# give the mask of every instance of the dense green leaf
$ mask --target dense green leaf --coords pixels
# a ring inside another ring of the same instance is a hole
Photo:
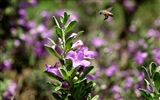
[[[79,31],[77,34],[76,38],[80,36],[84,31]]]
[[[66,67],[67,71],[70,71],[72,68],[72,60],[70,59],[66,59]]]
[[[53,16],[54,20],[56,24],[56,26],[60,28],[60,26],[55,16]]]
[[[153,75],[153,79],[156,89],[157,87],[157,91],[160,87],[160,73],[159,72],[155,72],[154,77]]]
[[[61,98],[57,93],[52,93],[53,97],[57,100],[62,100],[62,96]]]
[[[151,82],[151,80],[148,73],[146,68],[142,66],[143,71],[145,75],[146,80],[149,82]]]
[[[90,100],[98,100],[99,96],[97,95],[95,96]]]
[[[157,67],[156,63],[152,62],[150,65],[150,73],[153,77],[154,75],[154,74],[156,71],[156,67]]]
[[[61,82],[65,81],[60,77],[59,77],[53,73],[46,71],[43,72],[50,77],[59,81]]]
[[[59,68],[59,70],[64,79],[67,79],[68,78],[67,71],[66,73],[65,69],[61,68]]]
[[[55,29],[56,27],[56,32],[58,36],[58,37],[62,38],[63,34],[63,30],[60,28],[56,26]]]
[[[70,15],[65,12],[64,11],[64,16],[63,25],[65,25],[67,23],[70,16]]]
[[[80,80],[81,79],[85,78],[88,73],[95,67],[93,66],[90,66],[86,67],[83,71],[80,76]]]
[[[68,25],[65,30],[66,33],[70,32],[74,27],[76,25],[77,21],[71,21]]]
[[[62,58],[61,55],[60,55],[51,47],[45,44],[46,45],[44,45],[47,50],[54,55],[60,59]]]

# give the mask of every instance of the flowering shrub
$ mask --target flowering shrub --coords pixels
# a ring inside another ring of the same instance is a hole
[[[91,95],[91,91],[92,91],[95,84],[92,80],[95,78],[94,76],[89,74],[90,71],[94,68],[91,64],[89,60],[95,58],[95,54],[93,51],[89,51],[87,46],[86,48],[81,40],[79,40],[74,43],[73,41],[83,32],[81,31],[76,34],[77,33],[72,33],[70,36],[69,33],[73,28],[76,25],[77,21],[73,20],[68,22],[70,15],[65,12],[64,11],[64,15],[60,17],[60,21],[61,23],[60,25],[55,17],[54,18],[56,25],[56,34],[58,35],[59,43],[56,44],[53,40],[49,38],[50,42],[53,43],[51,46],[47,45],[45,45],[46,49],[54,55],[59,59],[59,62],[56,62],[54,66],[53,66],[46,64],[46,68],[45,73],[49,76],[58,81],[59,82],[55,83],[48,82],[50,85],[55,87],[54,92],[51,94],[53,95],[55,99],[60,100],[68,99],[71,100],[83,100],[81,99],[90,100],[97,100],[98,96],[96,96],[92,98]]]
[[[148,100],[159,100],[160,98],[160,66],[157,66],[156,63],[152,62],[151,64],[150,62],[149,71],[146,71],[148,70],[144,67],[142,67],[143,69],[143,71],[145,75],[145,79],[144,79],[146,83],[147,87],[147,89],[144,89],[140,88],[140,90],[143,96]]]

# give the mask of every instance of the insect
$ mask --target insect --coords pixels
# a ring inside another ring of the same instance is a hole
[[[104,20],[108,19],[109,15],[111,17],[113,17],[113,15],[110,11],[112,10],[112,7],[111,7],[106,10],[101,10],[99,13],[99,14],[103,14],[105,16]]]

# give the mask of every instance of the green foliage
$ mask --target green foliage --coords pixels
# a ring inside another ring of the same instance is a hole
[[[160,73],[158,69],[160,68],[155,64],[157,63],[151,62],[150,66],[148,67],[150,67],[149,70],[151,71],[146,71],[148,70],[144,67],[142,67],[143,69],[144,75],[145,73],[145,79],[146,77],[145,81],[147,85],[150,90],[151,91],[148,91],[144,89],[141,89],[140,87],[141,94],[148,100],[156,100],[160,99],[160,90],[159,92],[160,88]],[[148,72],[150,72],[151,77],[150,77]]]

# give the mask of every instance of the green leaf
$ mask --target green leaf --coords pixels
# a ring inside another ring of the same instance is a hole
[[[146,80],[149,82],[151,82],[151,80],[148,73],[146,68],[142,66],[143,71],[145,75]]]
[[[68,79],[68,77],[67,73],[63,68],[59,68],[59,70],[64,79]]]
[[[99,96],[97,95],[95,96],[90,100],[98,100]]]
[[[77,21],[71,21],[68,25],[65,30],[66,33],[70,32],[74,27],[76,25]]]
[[[95,67],[93,66],[90,66],[86,67],[83,71],[80,76],[80,80],[81,79],[85,78],[88,73]]]
[[[48,76],[53,79],[55,79],[61,82],[65,81],[60,77],[59,77],[53,73],[46,71],[43,72]]]
[[[54,20],[56,24],[56,26],[60,28],[60,26],[55,16],[53,16]]]
[[[73,45],[72,41],[74,37],[69,37],[68,39],[67,37],[66,44],[66,48],[65,48],[67,52],[71,49],[72,43]]]
[[[60,28],[56,26],[56,32],[58,36],[58,37],[62,38],[63,34],[63,30]]]
[[[152,97],[152,100],[153,100],[152,96],[150,94],[147,90],[143,89],[140,88],[140,91],[143,96],[147,99],[151,99]]]
[[[66,59],[66,67],[67,71],[70,71],[72,68],[72,60],[70,59]]]
[[[61,98],[57,93],[52,93],[52,96],[57,100],[62,100],[62,96]]]
[[[65,12],[64,13],[64,17],[63,24],[64,26],[67,22],[70,16],[70,15]]]
[[[60,22],[63,24],[64,17],[62,16],[60,16]]]
[[[52,39],[48,38],[48,39],[53,45],[57,45],[56,44]]]
[[[46,83],[51,86],[55,87],[59,85],[55,84],[54,84],[48,81]]]
[[[44,45],[47,50],[54,55],[60,59],[62,58],[61,55],[60,55],[51,47],[45,44],[46,45]]]
[[[80,36],[84,31],[82,30],[83,31],[79,31],[77,34],[76,38]]]
[[[159,65],[156,69],[156,72],[160,72],[160,66]]]
[[[154,77],[153,75],[153,79],[156,89],[159,90],[160,86],[160,73],[159,72],[155,72]]]
[[[152,92],[153,90],[153,88],[149,82],[145,79],[144,79],[147,85]]]
[[[156,67],[157,67],[156,63],[152,62],[151,61],[150,68],[150,73],[153,77],[154,75],[154,74],[156,71]]]

